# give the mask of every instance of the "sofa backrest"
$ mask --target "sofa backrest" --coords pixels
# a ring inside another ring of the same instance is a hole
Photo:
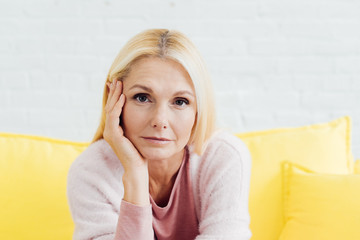
[[[2,195],[0,199],[1,212],[0,229],[0,239],[71,239],[74,227],[68,207],[66,195],[66,180],[68,169],[75,158],[87,147],[89,143],[82,143],[58,140],[47,138],[12,134],[0,133],[0,191]],[[333,173],[346,174],[353,171],[353,160],[350,149],[350,139],[351,123],[349,117],[344,117],[327,123],[295,128],[287,128],[239,134],[237,135],[248,145],[252,158],[252,171],[250,187],[249,208],[251,219],[250,227],[253,235],[251,240],[277,240],[284,225],[282,213],[282,191],[281,164],[285,161],[297,163],[319,173]],[[360,163],[357,168],[360,169]]]
[[[251,240],[277,240],[279,237],[284,225],[282,206],[282,174],[281,167],[283,162],[286,161],[299,164],[319,173],[347,174],[352,172],[353,164],[353,158],[351,152],[351,141],[350,137],[351,125],[351,121],[349,117],[342,117],[342,118],[326,123],[294,128],[286,128],[240,134],[236,134],[247,144],[252,156],[252,169],[250,186],[249,205],[249,209],[251,220],[250,227],[253,235]]]
[[[88,143],[78,143],[47,138],[4,133],[0,133],[0,190],[1,194],[0,201],[0,239],[42,239],[63,240],[72,238],[73,224],[67,203],[66,192],[66,179],[68,170],[72,162],[86,147]]]

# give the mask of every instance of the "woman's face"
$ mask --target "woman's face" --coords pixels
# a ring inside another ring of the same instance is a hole
[[[196,116],[196,101],[194,88],[190,77],[184,68],[178,62],[151,57],[142,59],[137,62],[133,65],[129,74],[123,82],[123,92],[126,97],[126,101],[122,113],[122,124],[125,136],[130,140],[145,159],[167,159],[173,157],[182,156],[183,150],[189,140]]]

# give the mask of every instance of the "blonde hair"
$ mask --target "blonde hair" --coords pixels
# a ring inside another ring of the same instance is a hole
[[[156,57],[164,59],[170,59],[179,63],[185,68],[193,82],[196,96],[197,106],[197,111],[195,123],[190,137],[189,144],[192,144],[196,153],[201,155],[206,145],[207,140],[211,137],[215,129],[215,113],[213,93],[211,80],[203,60],[195,46],[185,35],[178,31],[163,29],[149,29],[138,34],[128,41],[118,54],[110,68],[106,82],[119,81],[124,80],[129,72],[132,65],[138,60],[147,57]],[[106,115],[104,110],[108,96],[108,92],[106,83],[104,84],[102,110],[100,123],[92,142],[94,142],[102,138],[105,124]]]

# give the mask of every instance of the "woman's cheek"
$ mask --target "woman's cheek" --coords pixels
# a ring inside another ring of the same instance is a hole
[[[186,132],[190,133],[195,122],[195,111],[192,109],[190,108],[181,113],[177,117],[177,122],[181,123],[178,125],[180,129],[182,129],[183,132],[186,128]]]

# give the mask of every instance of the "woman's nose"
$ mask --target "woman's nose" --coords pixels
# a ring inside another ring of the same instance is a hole
[[[151,125],[153,128],[162,129],[167,129],[168,127],[168,119],[167,106],[164,105],[158,106],[155,107],[151,123]]]

